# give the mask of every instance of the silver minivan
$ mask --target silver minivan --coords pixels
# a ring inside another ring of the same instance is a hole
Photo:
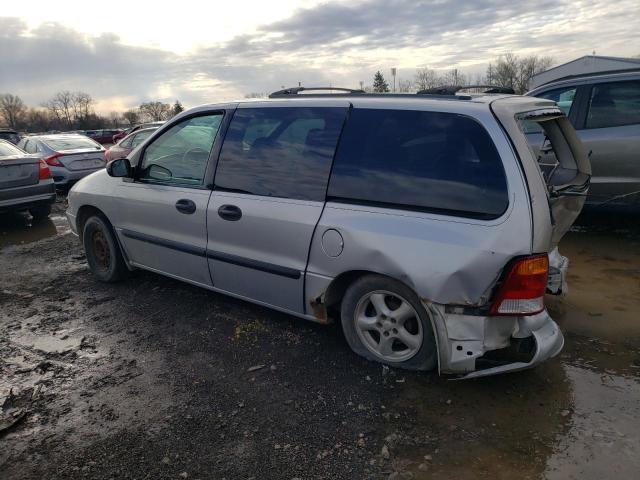
[[[544,308],[544,297],[549,276],[549,256],[582,208],[590,177],[589,162],[566,116],[553,101],[506,95],[455,96],[370,94],[354,91],[341,94],[310,94],[294,89],[275,93],[267,100],[208,105],[185,111],[161,127],[126,158],[114,160],[105,169],[78,182],[69,192],[68,222],[82,240],[90,268],[99,279],[108,282],[123,279],[130,269],[145,269],[320,323],[340,321],[348,344],[357,354],[392,366],[474,377],[528,368],[560,352],[564,336]],[[537,122],[547,134],[558,161],[554,174],[545,179],[523,132],[523,123]]]

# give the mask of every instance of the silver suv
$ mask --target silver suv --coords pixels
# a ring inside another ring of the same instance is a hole
[[[142,268],[321,323],[340,320],[348,345],[361,356],[397,367],[478,376],[527,368],[559,353],[564,337],[543,306],[551,252],[580,212],[589,182],[590,164],[568,120],[553,101],[506,95],[462,96],[346,94],[304,94],[296,89],[273,94],[271,100],[208,105],[185,111],[160,128],[125,159],[119,159],[76,184],[69,194],[68,220],[83,242],[90,269],[103,281],[121,280],[131,269]],[[525,122],[538,122],[547,133],[558,160],[557,172],[546,183],[521,126]]]
[[[593,169],[593,175],[587,205],[640,210],[640,162],[637,155],[640,150],[640,71],[634,72],[584,75],[557,80],[536,88],[526,95],[555,100],[571,121],[590,158]],[[529,134],[530,142],[537,147],[543,144],[544,136],[540,131],[531,130]],[[541,160],[545,169],[546,160],[542,154]]]

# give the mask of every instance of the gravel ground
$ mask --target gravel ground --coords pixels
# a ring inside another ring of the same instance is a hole
[[[568,341],[562,355],[531,371],[472,381],[451,381],[431,373],[416,373],[384,368],[351,354],[337,325],[319,326],[150,273],[138,272],[124,283],[104,285],[91,276],[78,240],[67,230],[62,197],[48,223],[32,227],[27,216],[0,217],[0,479],[72,478],[330,479],[481,478],[632,478],[640,469],[640,350],[640,243],[636,232],[600,232],[578,227],[564,241],[560,249],[572,259],[569,296],[549,299],[549,308],[564,330]]]

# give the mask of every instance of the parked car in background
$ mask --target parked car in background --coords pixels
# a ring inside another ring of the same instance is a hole
[[[158,121],[154,122],[150,122],[137,125],[133,127],[127,129],[114,135],[112,138],[113,143],[117,143],[120,140],[124,138],[124,137],[141,129],[144,129],[152,127],[158,127],[164,124],[164,121]]]
[[[6,140],[0,140],[0,213],[15,211],[28,211],[36,222],[42,220],[50,214],[52,205],[56,199],[55,185],[52,179],[50,170],[46,163],[36,155],[30,155]]]
[[[592,74],[558,80],[541,86],[531,91],[527,95],[553,100],[564,111],[575,128],[580,139],[589,153],[593,171],[587,204],[593,206],[619,207],[640,209],[640,71],[627,73],[605,74]],[[545,138],[540,129],[529,131],[528,135],[531,143],[538,150],[544,146]],[[543,147],[540,160],[547,174],[553,171],[555,161],[548,159]]]
[[[570,123],[554,102],[529,97],[492,95],[446,97],[422,94],[298,94],[303,87],[275,93],[269,101],[205,105],[179,114],[125,158],[109,162],[107,169],[77,183],[69,192],[67,216],[73,231],[81,237],[89,266],[98,279],[108,282],[121,280],[131,268],[146,269],[317,322],[340,321],[350,347],[363,357],[397,367],[419,370],[439,368],[441,372],[474,377],[528,368],[559,353],[564,337],[544,306],[551,252],[579,214],[589,185],[590,163]],[[536,122],[548,133],[557,156],[559,174],[546,184],[518,121]]]
[[[85,131],[85,135],[92,139],[101,144],[109,144],[113,143],[113,136],[123,132],[123,129],[101,129],[99,130],[89,130]]]
[[[59,187],[66,187],[85,176],[98,170],[103,169],[106,163],[104,155],[105,150],[103,146],[86,136],[77,134],[54,134],[50,135],[40,135],[26,137],[20,141],[19,146],[28,153],[39,155],[49,167],[55,184]]]
[[[5,140],[10,142],[15,145],[16,144],[18,144],[21,138],[19,134],[19,133],[12,129],[0,128],[0,140]]]
[[[151,128],[141,129],[128,135],[119,142],[105,151],[105,158],[107,162],[120,158],[126,157],[133,149],[149,137],[158,127],[153,127]]]

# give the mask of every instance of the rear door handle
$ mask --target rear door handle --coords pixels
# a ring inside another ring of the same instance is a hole
[[[181,199],[176,202],[175,206],[178,211],[185,214],[193,214],[196,210],[196,204],[192,200],[186,199]]]
[[[218,212],[219,216],[224,219],[230,221],[235,221],[239,220],[242,216],[242,212],[240,208],[234,205],[225,204],[218,208]]]

